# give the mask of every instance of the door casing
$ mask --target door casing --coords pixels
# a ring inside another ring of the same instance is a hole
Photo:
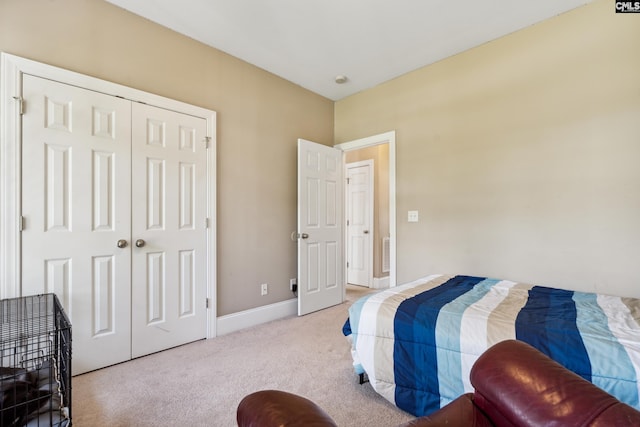
[[[21,103],[22,75],[28,74],[152,105],[205,119],[207,124],[207,136],[209,147],[207,151],[207,165],[208,169],[207,184],[207,296],[208,300],[207,321],[207,338],[216,337],[216,241],[215,237],[216,221],[216,112],[210,110],[124,86],[2,52],[0,58],[0,233],[0,298],[8,298],[21,296],[21,252],[20,231],[22,226],[21,207],[21,111],[30,107]]]

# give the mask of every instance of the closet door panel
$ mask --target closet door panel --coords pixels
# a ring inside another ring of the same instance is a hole
[[[130,265],[131,259],[131,246],[118,247],[118,241],[129,242],[131,231],[131,172],[130,127],[131,105],[129,101],[69,85],[29,75],[23,75],[23,96],[26,108],[23,117],[22,170],[22,212],[25,227],[22,233],[22,295],[56,293],[70,318],[73,328],[73,375],[130,359],[131,351],[130,313],[131,307]]]
[[[204,338],[206,334],[206,251],[207,246],[206,219],[207,187],[206,120],[148,105],[133,103],[132,119],[132,195],[135,202],[132,213],[132,296],[133,300],[132,319],[132,356],[136,357]]]

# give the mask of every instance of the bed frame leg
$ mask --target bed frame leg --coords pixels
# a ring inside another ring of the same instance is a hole
[[[360,373],[359,376],[359,384],[361,385],[365,383],[369,382],[369,379],[366,373]]]

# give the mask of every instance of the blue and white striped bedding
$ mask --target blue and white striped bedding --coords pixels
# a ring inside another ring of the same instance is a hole
[[[518,339],[529,343],[565,366],[633,407],[640,409],[640,300],[589,293],[569,291],[502,280],[478,277],[434,275],[407,284],[363,297],[352,304],[343,332],[351,341],[356,373],[366,373],[373,388],[393,404],[417,416],[428,414],[445,405],[462,394],[473,390],[469,380],[469,372],[476,359],[493,344],[508,339]]]

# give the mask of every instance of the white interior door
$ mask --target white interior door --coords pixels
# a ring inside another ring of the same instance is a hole
[[[347,165],[347,270],[347,283],[363,286],[371,287],[373,275],[373,202],[373,182],[372,178],[373,160],[369,160],[361,162],[351,163]]]
[[[132,158],[132,195],[137,207],[133,212],[132,237],[132,356],[136,357],[200,339],[206,336],[207,171],[206,138],[206,120],[144,104],[133,103],[132,128],[133,151]]]
[[[23,96],[26,108],[23,116],[22,155],[22,212],[24,227],[22,234],[22,295],[56,292],[73,324],[73,375],[130,359],[130,320],[131,298],[130,279],[131,247],[128,243],[131,230],[130,123],[131,105],[129,101],[37,77],[23,75]]]
[[[337,149],[301,139],[298,142],[298,296],[298,314],[302,315],[338,304],[343,301],[344,273],[342,248],[343,230],[343,175],[342,152]]]

